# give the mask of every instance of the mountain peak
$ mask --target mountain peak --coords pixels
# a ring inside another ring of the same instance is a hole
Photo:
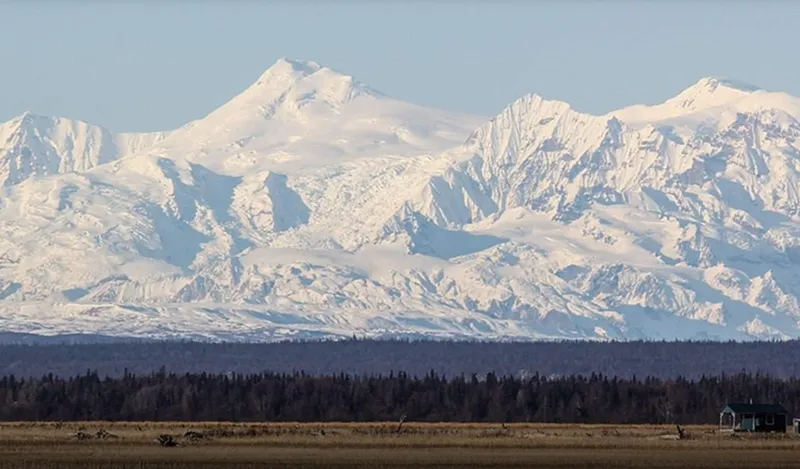
[[[706,77],[701,79],[694,85],[690,88],[702,88],[712,93],[721,87],[746,93],[754,92],[760,90],[761,88],[745,82],[722,77]]]
[[[306,60],[294,59],[286,57],[282,57],[277,60],[273,66],[277,67],[288,66],[298,70],[305,70],[309,73],[314,73],[312,72],[318,70],[323,67],[314,61]]]
[[[740,81],[719,77],[707,77],[701,79],[693,85],[683,91],[673,98],[666,102],[673,107],[689,110],[695,110],[722,105],[738,100],[761,89],[757,87]]]
[[[22,113],[12,118],[7,122],[14,123],[21,125],[24,123],[29,123],[40,117],[34,113],[26,110]]]
[[[335,109],[359,97],[376,97],[382,94],[349,76],[322,65],[316,62],[285,58],[280,58],[258,78],[256,82],[223,106],[211,113],[227,121],[231,119],[246,121],[253,112],[263,117],[271,118],[279,114],[286,119],[295,120],[302,114],[315,107],[314,104],[321,104],[331,109]],[[323,112],[318,109],[310,112]],[[305,120],[308,116],[299,119]]]
[[[38,127],[44,127],[52,124],[53,118],[41,116],[30,111],[26,111],[4,123],[0,123],[4,128],[6,132],[19,133],[17,132],[29,131]]]
[[[260,76],[254,86],[265,87],[277,86],[282,88],[306,81],[312,81],[317,85],[334,82],[341,83],[350,83],[354,86],[360,88],[367,89],[367,86],[357,81],[351,76],[321,65],[318,62],[286,58],[279,59]]]
[[[710,76],[702,78],[675,96],[660,104],[650,105],[637,104],[608,113],[617,117],[627,124],[635,127],[677,118],[685,118],[684,125],[696,125],[700,122],[704,122],[710,116],[721,115],[714,109],[731,106],[737,109],[751,109],[763,107],[785,107],[789,101],[785,97],[775,98],[775,93],[769,93],[756,86],[740,81],[727,78]]]
[[[274,79],[296,79],[310,76],[324,68],[319,64],[315,62],[286,58],[279,59],[261,75],[257,83],[258,84]]]

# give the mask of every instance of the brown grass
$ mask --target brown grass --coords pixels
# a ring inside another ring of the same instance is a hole
[[[428,424],[406,423],[397,434],[397,423],[351,424],[347,423],[306,424],[284,423],[254,424],[213,423],[133,423],[92,422],[88,423],[0,423],[0,469],[21,467],[46,469],[65,468],[210,468],[214,467],[335,468],[512,468],[516,467],[579,468],[645,467],[650,469],[669,468],[800,468],[800,438],[793,434],[736,436],[716,432],[714,427],[686,427],[688,439],[675,440],[675,426],[550,425],[546,424]],[[179,444],[176,448],[162,448],[155,440],[161,434],[171,434]],[[189,431],[201,434],[202,438],[185,437]],[[112,436],[96,437],[101,429]],[[77,439],[78,431],[91,437]]]

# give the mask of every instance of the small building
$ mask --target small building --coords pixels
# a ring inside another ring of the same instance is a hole
[[[728,404],[720,411],[720,431],[749,432],[776,432],[785,433],[787,430],[788,421],[786,408],[778,404],[756,404],[752,403],[734,403]]]

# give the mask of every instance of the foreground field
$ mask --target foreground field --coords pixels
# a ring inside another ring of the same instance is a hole
[[[800,439],[794,435],[745,436],[720,434],[712,427],[686,427],[684,438],[679,440],[674,426],[544,425],[405,424],[401,427],[396,423],[360,424],[106,423],[0,423],[0,469],[21,468],[106,468],[111,469],[134,468],[182,469],[197,468],[376,468],[500,468],[533,467],[550,469],[561,468],[749,468],[753,467],[800,468]],[[160,436],[163,442],[171,439],[175,446],[166,447],[157,442]]]

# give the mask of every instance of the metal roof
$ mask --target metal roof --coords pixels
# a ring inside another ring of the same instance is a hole
[[[729,412],[732,413],[764,413],[787,414],[786,408],[778,404],[760,404],[738,403],[729,403],[722,410],[723,413]]]

